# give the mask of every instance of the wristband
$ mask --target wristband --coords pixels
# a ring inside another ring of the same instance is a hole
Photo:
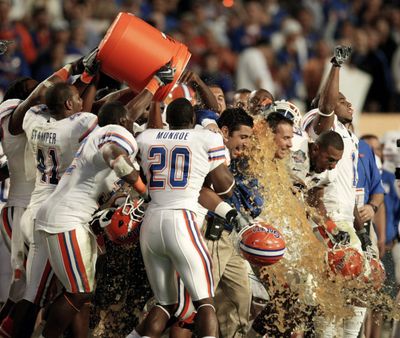
[[[226,194],[234,187],[235,183],[235,181],[233,181],[231,185],[227,190],[222,192],[218,192],[217,195],[220,196]]]
[[[111,166],[114,171],[119,178],[121,178],[128,175],[134,171],[134,169],[128,162],[125,155],[119,155],[116,159],[111,162]]]
[[[147,189],[145,184],[143,182],[139,176],[138,178],[134,184],[132,185],[135,190],[140,194],[144,194],[145,193]]]
[[[148,91],[154,95],[160,87],[160,84],[157,78],[153,77],[146,86],[145,89],[149,90]]]
[[[334,113],[334,111],[330,112],[332,113],[327,114],[323,113],[318,109],[317,112],[320,116],[327,117],[331,117]]]
[[[94,75],[91,75],[85,71],[81,74],[80,79],[81,81],[86,84],[90,84],[94,77]]]
[[[227,203],[223,201],[221,201],[216,207],[214,211],[217,215],[225,219],[227,214],[232,210],[235,210]]]
[[[60,78],[65,82],[69,78],[70,74],[71,66],[68,64],[54,73],[54,75],[58,76]]]

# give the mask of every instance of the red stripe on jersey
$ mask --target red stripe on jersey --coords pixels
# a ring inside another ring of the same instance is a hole
[[[135,151],[135,147],[133,145],[130,140],[127,139],[127,138],[120,134],[113,132],[108,132],[102,137],[113,136],[114,136],[123,140],[131,147],[132,151]]]
[[[64,266],[66,270],[71,287],[72,294],[73,293],[77,293],[78,291],[78,287],[73,273],[72,268],[67,250],[65,243],[64,233],[58,233],[57,236],[62,255],[63,263]]]
[[[51,266],[48,260],[47,260],[44,271],[42,275],[38,289],[36,293],[36,298],[35,296],[34,304],[39,305],[44,293],[45,289],[49,276],[51,272]]]
[[[74,255],[80,277],[81,277],[82,283],[84,287],[85,292],[91,292],[86,272],[86,269],[84,264],[82,258],[79,245],[77,239],[76,235],[76,231],[74,228],[74,230],[70,232],[71,243],[73,248]]]
[[[208,292],[210,296],[212,295],[211,284],[209,273],[207,266],[207,264],[203,255],[195,240],[192,230],[190,226],[189,220],[185,211],[186,210],[182,210],[183,213],[186,225],[192,242],[197,251],[198,252],[201,259],[204,270],[204,272],[206,276]]]
[[[8,211],[10,207],[3,207],[2,212],[3,226],[10,241],[11,239],[12,233],[12,229],[10,225],[10,223],[8,217]]]
[[[225,150],[225,146],[220,146],[218,147],[212,148],[208,150],[208,153],[213,152],[219,151],[221,150]]]
[[[78,140],[79,143],[81,143],[81,141],[85,139],[96,127],[98,123],[97,117],[92,124],[80,137]]]

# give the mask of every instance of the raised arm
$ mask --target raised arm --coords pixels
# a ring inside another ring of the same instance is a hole
[[[73,72],[74,68],[73,64],[68,64],[53,74],[48,78],[39,84],[30,94],[15,110],[11,116],[9,126],[9,130],[12,135],[18,135],[24,133],[22,126],[25,114],[32,106],[42,103],[44,99],[44,93],[47,88],[56,83],[61,82],[65,82],[68,78]]]
[[[200,78],[197,73],[187,70],[183,74],[180,79],[180,83],[184,83],[190,86],[197,91],[201,99],[203,106],[203,108],[215,111],[216,113],[218,110],[218,103],[214,95],[206,84]]]
[[[339,74],[341,65],[350,57],[352,48],[344,46],[337,46],[335,49],[333,58],[331,60],[332,65],[327,79],[322,89],[318,105],[318,113],[312,124],[314,131],[317,135],[332,128],[334,120],[335,108],[339,98]]]
[[[14,135],[22,134],[24,132],[22,126],[25,114],[31,107],[43,102],[46,89],[56,83],[61,82],[65,82],[72,75],[78,74],[83,71],[82,75],[87,74],[91,71],[95,71],[99,66],[92,55],[93,52],[86,57],[79,59],[72,63],[65,65],[64,67],[57,71],[48,78],[39,84],[31,93],[15,110],[11,116],[10,120],[9,129],[10,133]],[[92,61],[89,63],[84,59],[88,58]],[[85,84],[85,88],[89,82]]]
[[[133,122],[137,120],[143,113],[147,107],[151,104],[153,97],[159,88],[168,84],[172,82],[174,78],[175,73],[175,69],[168,63],[162,67],[157,71],[149,82],[143,90],[135,97],[125,105],[128,111],[128,118]],[[152,121],[148,121],[152,123]]]

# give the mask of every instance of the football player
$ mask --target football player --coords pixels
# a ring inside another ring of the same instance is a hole
[[[52,75],[38,86],[38,82],[30,78],[23,78],[11,84],[4,96],[4,100],[0,107],[0,123],[3,131],[1,139],[4,153],[8,159],[8,166],[10,177],[10,188],[8,202],[2,210],[2,222],[1,231],[4,240],[11,251],[11,263],[13,270],[13,280],[11,285],[9,298],[0,312],[0,321],[3,321],[10,312],[15,302],[22,298],[25,286],[25,260],[26,250],[20,227],[20,219],[28,204],[34,187],[35,161],[29,152],[25,154],[25,148],[27,140],[22,127],[24,116],[28,109],[39,102],[45,89],[53,83],[64,81],[79,68],[79,61],[67,65]],[[6,322],[1,324],[2,330],[9,332],[12,320],[8,317]]]
[[[167,120],[171,130],[149,129],[143,132],[138,138],[142,166],[147,177],[149,193],[151,198],[141,229],[140,239],[143,256],[149,280],[158,304],[153,308],[145,319],[129,337],[138,335],[156,337],[160,336],[176,309],[178,301],[177,271],[193,300],[197,313],[195,320],[197,332],[202,337],[206,336],[213,337],[217,336],[218,326],[212,299],[214,293],[212,263],[196,222],[199,193],[207,176],[207,182],[212,183],[216,192],[223,192],[229,195],[233,184],[233,179],[225,164],[225,149],[221,135],[202,129],[193,129],[195,118],[193,108],[188,100],[181,98],[170,103],[167,108]]]
[[[318,102],[318,108],[313,109],[303,117],[302,127],[306,130],[311,139],[316,139],[318,135],[325,131],[332,129],[342,136],[344,146],[343,159],[337,164],[337,179],[325,189],[323,200],[329,215],[341,231],[348,232],[350,239],[349,245],[360,252],[372,244],[359,217],[357,208],[355,204],[356,198],[358,147],[358,138],[345,126],[353,120],[353,107],[343,94],[339,92],[339,76],[341,65],[349,59],[351,52],[351,48],[343,46],[338,46],[331,61],[332,65],[329,75],[322,89]],[[354,306],[355,317],[345,320],[343,327],[346,337],[357,337],[366,311],[365,308]],[[329,337],[333,335],[334,329],[329,326],[323,329],[322,337]]]

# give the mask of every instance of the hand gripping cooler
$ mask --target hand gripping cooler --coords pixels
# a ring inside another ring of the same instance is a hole
[[[144,88],[158,69],[170,61],[176,69],[174,80],[169,84],[159,89],[156,93],[154,98],[158,101],[163,101],[183,72],[191,56],[187,46],[166,35],[132,14],[120,12],[113,22],[99,46],[98,58],[101,62],[101,68],[102,72],[119,81],[127,83],[133,91],[139,92]]]

